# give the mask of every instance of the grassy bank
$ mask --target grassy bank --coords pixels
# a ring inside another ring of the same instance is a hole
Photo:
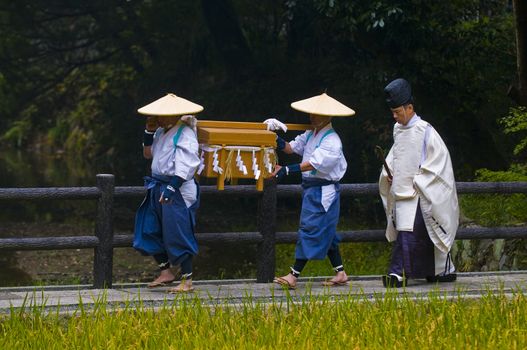
[[[327,297],[307,298],[296,304],[290,300],[261,304],[248,299],[240,306],[222,306],[211,308],[192,298],[177,299],[177,305],[168,305],[157,311],[146,308],[129,306],[123,310],[112,310],[103,300],[90,314],[81,308],[72,316],[62,316],[58,314],[44,314],[39,307],[30,308],[24,312],[12,311],[11,315],[0,316],[0,349],[160,349],[215,349],[222,348],[265,349],[289,347],[303,349],[345,348],[350,349],[424,349],[428,348],[447,349],[523,349],[527,347],[527,299],[522,293],[508,299],[505,295],[488,295],[478,300],[463,298],[448,300],[438,295],[431,295],[429,299],[413,300],[388,293],[384,298],[349,297],[337,303]]]

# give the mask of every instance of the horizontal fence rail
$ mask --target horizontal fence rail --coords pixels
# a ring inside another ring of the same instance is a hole
[[[95,236],[71,236],[69,237],[45,237],[23,238],[4,238],[0,239],[0,250],[53,250],[66,249],[89,248],[96,248],[99,244],[99,239]]]
[[[500,194],[527,193],[527,182],[456,182],[457,194]],[[249,196],[258,196],[262,194],[255,189],[255,186],[249,185],[239,185],[235,186],[225,186],[225,191],[217,191],[216,186],[200,186],[200,191],[202,195],[238,196],[240,195]],[[378,183],[364,183],[360,184],[340,184],[341,196],[358,195],[379,195]],[[120,198],[139,197],[145,195],[145,189],[142,187],[127,187],[124,186],[115,188],[115,197]],[[289,197],[300,196],[302,192],[302,185],[276,185],[277,197]],[[0,188],[0,199],[2,199],[2,193]]]
[[[51,250],[89,248],[95,251],[93,272],[95,288],[112,287],[113,247],[131,247],[134,235],[113,232],[113,221],[114,199],[143,197],[147,191],[141,186],[114,186],[114,176],[110,174],[100,174],[96,176],[97,187],[13,188],[0,188],[0,200],[98,200],[97,215],[95,222],[95,235],[86,236],[43,237],[21,238],[0,238],[0,250]],[[301,197],[302,187],[298,185],[277,185],[274,181],[266,180],[264,192],[259,192],[251,185],[225,186],[225,190],[219,192],[215,186],[201,186],[201,195],[205,197],[212,196],[239,197],[254,197],[258,199],[258,232],[236,232],[196,233],[199,244],[208,245],[219,243],[258,244],[257,275],[257,282],[269,282],[274,276],[275,244],[296,243],[298,232],[276,232],[276,198]],[[527,193],[527,182],[457,182],[456,186],[458,194],[502,194]],[[475,239],[502,239],[527,238],[527,226],[517,227],[481,227],[459,228],[456,236],[456,240]],[[384,229],[370,229],[372,230],[338,231],[344,242],[386,242]],[[360,184],[341,184],[341,196],[378,195],[378,183],[362,183]]]
[[[101,195],[101,191],[96,187],[59,187],[53,188],[0,188],[0,200],[38,200],[61,199],[98,199]]]
[[[96,248],[99,244],[99,239],[94,236],[75,236],[71,237],[47,237],[25,238],[10,238],[0,239],[0,250],[46,250],[77,249]],[[461,228],[457,231],[456,240],[489,239],[504,239],[527,238],[527,227],[519,226],[521,227],[499,227],[489,228],[485,227],[469,228]],[[196,233],[198,243],[204,245],[218,243],[261,243],[263,239],[262,235],[258,232],[223,232],[219,233]],[[338,232],[343,242],[386,242],[385,229],[372,230],[342,231]],[[112,244],[114,248],[121,247],[131,247],[134,235],[121,233],[114,236]],[[298,235],[297,232],[276,232],[276,244],[283,244],[296,243]]]
[[[30,200],[49,199],[96,199],[100,197],[101,191],[96,187],[46,187],[44,188],[0,188],[0,200],[15,199],[26,199]],[[456,182],[457,194],[498,194],[527,193],[527,182]],[[257,191],[254,186],[250,185],[225,186],[225,191],[217,191],[216,186],[200,186],[200,193],[203,195],[234,196],[244,195],[260,196],[261,192]],[[340,184],[341,196],[354,195],[378,195],[378,183],[364,183],[362,184]],[[114,192],[115,198],[126,198],[143,196],[146,192],[144,188],[140,186],[116,186]],[[300,196],[303,188],[299,185],[277,185],[277,197]]]

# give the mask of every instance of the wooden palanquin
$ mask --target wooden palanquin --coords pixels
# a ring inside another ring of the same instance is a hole
[[[197,134],[200,145],[201,164],[198,170],[198,176],[209,178],[217,178],[217,190],[224,190],[225,179],[234,184],[240,179],[255,179],[257,191],[263,191],[263,180],[271,174],[277,161],[275,150],[276,144],[276,133],[266,130],[266,125],[262,123],[245,122],[212,121],[202,120],[198,122]],[[310,125],[288,124],[288,128],[295,130],[306,130]]]

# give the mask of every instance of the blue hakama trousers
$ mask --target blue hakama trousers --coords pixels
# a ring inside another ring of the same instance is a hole
[[[179,264],[187,255],[194,256],[198,253],[198,246],[194,231],[196,212],[199,205],[199,184],[198,189],[197,200],[188,209],[178,189],[175,194],[174,199],[170,204],[159,204],[159,198],[169,182],[171,177],[157,175],[153,177],[145,177],[145,186],[147,190],[147,194],[136,215],[135,224],[133,247],[144,255],[154,255],[166,253],[172,266]]]
[[[304,190],[302,200],[302,205],[298,235],[298,239],[295,252],[295,258],[305,260],[324,260],[329,250],[337,248],[341,238],[337,235],[336,230],[339,217],[340,205],[340,189],[339,184],[315,179],[315,181],[307,181],[304,178],[303,183]],[[325,209],[321,202],[322,190],[322,185],[334,184],[336,193],[333,201],[327,211]]]
[[[434,245],[429,236],[424,222],[419,204],[418,204],[414,223],[413,232],[405,231],[399,231],[397,238],[392,248],[392,256],[388,274],[392,273],[409,278],[423,278],[427,276],[435,276],[435,270]]]

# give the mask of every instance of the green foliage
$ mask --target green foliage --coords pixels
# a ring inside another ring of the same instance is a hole
[[[305,115],[290,110],[290,102],[325,91],[357,110],[357,118],[336,122],[352,169],[344,181],[369,181],[378,175],[378,162],[373,151],[375,144],[387,148],[391,143],[392,122],[382,97],[382,87],[393,78],[403,75],[412,82],[420,114],[439,130],[452,152],[455,167],[462,176],[469,177],[474,169],[503,167],[507,160],[508,139],[496,131],[495,115],[504,113],[511,105],[504,93],[515,72],[513,22],[507,1],[484,0],[430,2],[421,0],[375,1],[311,0],[305,1],[251,2],[235,0],[189,2],[181,0],[167,2],[135,1],[86,2],[77,0],[59,4],[42,0],[32,2],[0,0],[0,68],[0,110],[5,142],[22,149],[27,147],[89,160],[122,160],[137,152],[142,121],[136,114],[137,108],[170,91],[205,105],[202,119],[261,120],[273,114],[288,122],[305,122]],[[478,140],[467,145],[465,139]]]
[[[461,203],[464,214],[478,223],[485,226],[494,226],[515,224],[527,222],[527,196],[523,194],[514,194],[510,195],[469,195],[461,197]],[[494,171],[487,169],[480,169],[476,171],[476,181],[491,182],[502,182],[527,181],[527,163],[519,161],[518,163],[513,163],[507,171]],[[518,133],[524,133],[527,129],[527,108],[523,107],[511,108],[507,116],[498,120],[504,127],[505,134]],[[527,137],[524,137],[515,147],[513,153],[518,156],[526,149],[527,143]]]
[[[26,119],[20,119],[22,120],[17,120],[13,122],[10,128],[2,135],[1,140],[15,143],[20,148],[30,135],[31,125],[30,121]]]
[[[506,128],[504,130],[506,134],[518,133],[526,135],[523,139],[521,139],[514,149],[514,154],[518,156],[523,152],[527,150],[527,111],[527,107],[519,107],[515,108],[511,108],[508,116],[505,117],[500,120],[501,124]],[[523,160],[527,160],[525,156]]]
[[[527,223],[527,196],[523,194],[511,194],[509,195],[464,195],[459,199],[463,214],[480,225],[487,226],[499,226],[523,223]],[[481,169],[477,171],[475,181],[493,182],[527,181],[527,166],[513,166],[509,171],[493,171],[486,169]]]
[[[463,291],[451,298],[432,291],[428,297],[416,298],[410,294],[399,295],[392,292],[376,295],[343,296],[336,300],[328,295],[316,296],[310,294],[280,297],[264,302],[248,296],[235,305],[217,305],[215,300],[202,302],[196,297],[179,297],[155,309],[147,306],[140,300],[126,302],[118,308],[111,307],[106,297],[99,297],[92,310],[82,304],[68,316],[55,312],[46,313],[44,305],[28,303],[25,309],[12,309],[11,314],[0,316],[0,347],[4,349],[247,349],[279,349],[283,348],[306,349],[425,349],[436,348],[469,349],[523,349],[527,347],[527,334],[524,329],[527,319],[527,299],[521,292],[514,292],[512,296],[502,292],[490,293],[479,299],[465,297]]]

